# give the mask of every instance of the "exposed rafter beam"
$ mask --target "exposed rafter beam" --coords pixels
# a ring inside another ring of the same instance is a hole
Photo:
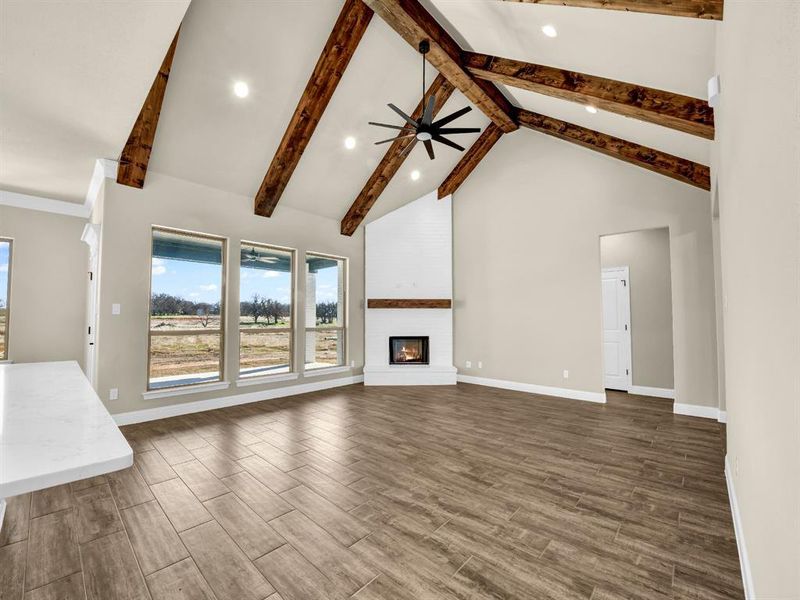
[[[723,16],[723,0],[505,0],[525,3],[602,9],[646,13],[671,16],[690,17],[703,19],[722,20]]]
[[[475,79],[461,64],[461,49],[455,41],[420,4],[417,0],[363,0],[391,27],[417,50],[420,41],[427,39],[430,43],[430,51],[426,56],[428,61],[474,104],[505,132],[514,131],[518,127],[513,118],[513,107],[498,89],[491,83]]]
[[[582,146],[703,189],[710,190],[710,172],[707,166],[631,142],[563,121],[520,109],[518,116],[520,125]]]
[[[416,138],[405,138],[393,142],[353,203],[341,223],[341,234],[351,236],[364,219],[378,198],[405,160],[411,150],[408,146],[413,146],[416,142]],[[426,99],[432,94],[436,96],[436,102],[434,106],[434,116],[440,111],[455,89],[445,77],[440,74],[429,87],[426,93]],[[415,121],[421,119],[424,105],[420,102],[411,116]]]
[[[267,217],[271,216],[302,155],[308,144],[372,17],[373,11],[360,0],[346,0],[344,5],[325,45],[255,198],[254,209],[256,214]]]
[[[709,139],[714,138],[714,112],[706,101],[674,93],[581,73],[510,59],[468,52],[463,52],[462,57],[464,66],[476,77],[582,104],[589,104],[608,111],[650,122]]]
[[[501,137],[504,132],[498,127],[494,123],[490,123],[480,136],[464,155],[438,189],[438,198],[441,199],[455,192],[471,173],[483,158]]]
[[[165,93],[180,31],[176,33],[142,107],[119,159],[117,175],[117,183],[138,188],[143,188]]]

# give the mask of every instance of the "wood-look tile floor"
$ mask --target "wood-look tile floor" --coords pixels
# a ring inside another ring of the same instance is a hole
[[[249,600],[551,598],[603,600],[641,598],[729,599],[743,597],[736,546],[723,473],[724,426],[711,421],[672,415],[670,401],[612,393],[606,406],[460,384],[441,388],[369,388],[354,386],[142,424],[123,428],[135,452],[135,466],[120,472],[11,499],[0,539],[0,600],[74,599]]]

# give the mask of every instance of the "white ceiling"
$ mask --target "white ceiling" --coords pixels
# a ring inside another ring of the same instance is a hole
[[[715,21],[606,10],[533,4],[517,2],[458,0],[425,0],[428,8],[464,47],[473,51],[592,74],[705,99],[707,81],[714,73]],[[708,164],[711,142],[702,138],[606,111],[589,114],[582,105],[518,89],[501,86],[506,94],[517,106],[590,128],[704,164]],[[543,25],[555,26],[559,36],[550,39],[540,32]]]
[[[3,148],[0,187],[60,198],[83,199],[95,157],[117,157],[176,26],[186,2],[89,2],[47,3],[47,15],[38,3],[5,0],[3,52],[9,67],[3,81]],[[183,23],[149,169],[214,187],[254,197],[344,0],[193,0]],[[702,97],[706,81],[713,73],[715,24],[704,20],[489,0],[422,0],[463,45],[475,51],[551,65]],[[385,104],[391,101],[409,113],[420,99],[420,55],[375,15],[277,207],[294,207],[340,220],[388,148],[372,144],[393,132],[369,126],[366,121],[400,122]],[[709,141],[603,111],[592,116],[580,105],[523,91],[503,89],[517,105],[708,164]],[[437,160],[429,161],[422,147],[416,147],[370,213],[369,221],[438,187],[462,154],[436,144]],[[477,109],[457,122],[462,126],[485,126],[489,121]],[[458,91],[442,110],[442,116],[469,103]],[[231,94],[234,81],[246,80],[251,94],[243,100]],[[556,25],[558,38],[546,38],[539,29],[543,24]],[[347,135],[357,138],[357,148],[347,151],[342,143]],[[455,140],[468,148],[478,135],[469,134]],[[409,180],[414,168],[422,172],[419,182]],[[129,18],[132,4],[137,5],[136,19]],[[428,66],[428,82],[437,74]],[[511,135],[539,135],[525,130]]]
[[[341,8],[342,1],[221,2],[217,0],[194,0],[183,24],[149,169],[245,195],[254,197]],[[409,114],[421,99],[421,60],[420,55],[375,15],[357,49],[275,211],[288,206],[341,220],[389,146],[372,143],[394,136],[393,131],[368,125],[368,120],[400,124],[400,119],[385,105],[391,101]],[[413,150],[368,217],[372,219],[437,187],[462,155],[453,149],[435,145],[436,161],[430,161],[421,145]],[[489,120],[475,109],[457,122],[459,126],[485,126]],[[230,92],[237,78],[248,82],[251,95],[241,100]],[[441,112],[442,116],[469,103],[460,93],[455,93]],[[467,148],[479,134],[454,136]],[[358,142],[355,150],[344,149],[344,138],[354,136]],[[416,168],[422,176],[412,184],[409,173]],[[427,82],[434,80],[437,71],[427,66]]]
[[[1,0],[0,5],[0,55],[2,62],[0,89],[0,189],[75,202],[84,202],[96,158],[116,158],[122,149],[141,106],[190,0],[160,2],[85,0],[78,2],[37,2],[29,0]]]

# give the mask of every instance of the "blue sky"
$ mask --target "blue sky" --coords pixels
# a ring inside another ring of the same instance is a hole
[[[0,303],[5,307],[7,304],[8,274],[9,248],[9,242],[0,242]]]
[[[165,293],[197,302],[215,303],[220,301],[221,266],[215,265],[168,259],[152,258],[152,294]],[[249,300],[254,293],[285,303],[289,302],[291,282],[290,273],[242,267],[240,274],[240,299]],[[317,302],[335,301],[337,297],[338,275],[336,267],[319,270],[317,277]],[[3,255],[0,248],[0,263]],[[4,274],[0,273],[0,283]]]

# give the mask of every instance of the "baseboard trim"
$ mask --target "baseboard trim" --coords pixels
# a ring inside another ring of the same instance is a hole
[[[674,414],[704,418],[713,419],[723,423],[727,421],[727,416],[725,411],[720,411],[720,408],[714,407],[677,403],[674,403],[673,410]]]
[[[127,425],[227,407],[296,395],[363,382],[363,374],[348,377],[326,380],[310,383],[280,387],[254,392],[240,394],[198,401],[175,404],[129,412],[112,414],[117,425]]]
[[[457,381],[467,383],[536,394],[598,403],[606,403],[606,396],[604,392],[593,392],[563,388],[559,388],[541,385],[472,376],[468,375],[458,374]]]
[[[725,476],[733,522],[740,562],[740,566],[742,579],[746,600],[755,600],[755,594],[750,566],[749,558],[747,552],[742,522],[737,498],[734,485],[731,466],[727,454],[725,460]]]
[[[675,398],[675,393],[674,389],[660,388],[644,386],[632,385],[629,390],[629,393],[639,395],[662,398],[673,399]]]

